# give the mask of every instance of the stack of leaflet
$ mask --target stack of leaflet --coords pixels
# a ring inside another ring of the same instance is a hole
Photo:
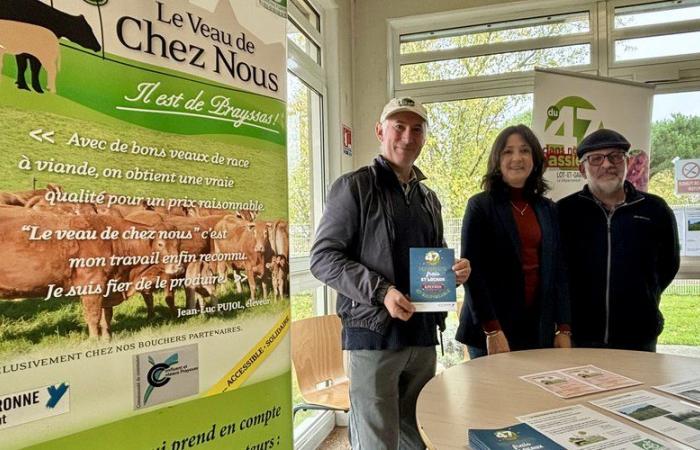
[[[469,446],[475,450],[493,450],[498,449],[521,450],[564,450],[564,448],[544,435],[534,429],[525,423],[499,429],[470,429],[468,432]]]

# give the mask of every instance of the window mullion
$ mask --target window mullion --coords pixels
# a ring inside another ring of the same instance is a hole
[[[465,84],[453,86],[448,92],[443,89],[427,89],[423,88],[419,89],[402,89],[395,94],[398,96],[408,96],[416,99],[423,103],[435,103],[507,95],[519,95],[532,93],[534,86],[534,78],[531,74],[530,76],[517,79],[507,80],[503,80],[498,82],[490,81],[488,86],[479,85],[478,88],[472,84]]]
[[[293,42],[288,41],[288,59],[294,62],[290,65],[289,69],[298,76],[319,92],[324,89],[325,84],[324,81],[325,77],[323,69],[302,50],[297,47]]]
[[[322,41],[322,37],[319,31],[310,24],[306,18],[296,7],[292,2],[288,2],[288,15],[297,27],[310,39],[317,45],[321,48]]]
[[[388,55],[387,78],[388,78],[387,97],[391,98],[396,96],[395,91],[397,87],[401,86],[401,80],[400,45],[401,47],[400,38],[401,34],[399,30],[390,23],[387,31]]]
[[[477,83],[523,76],[522,72],[530,72],[532,67],[517,67],[517,60],[527,61],[537,57],[535,64],[557,67],[566,67],[576,71],[590,71],[598,66],[593,47],[596,39],[596,29],[591,27],[597,13],[597,4],[593,2],[575,2],[570,0],[544,1],[518,2],[508,6],[480,7],[467,9],[440,16],[432,15],[410,17],[390,20],[388,30],[388,50],[390,54],[388,73],[389,96],[409,88],[435,88],[442,85],[444,89],[450,89],[456,84]],[[472,73],[450,72],[461,61],[471,64],[471,57],[478,67],[489,67],[481,74]],[[473,35],[478,39],[487,38],[499,41],[489,44],[467,45],[467,37]],[[433,50],[444,43],[444,47],[459,47],[442,50]],[[404,44],[412,43],[407,49],[419,51],[407,52]],[[501,59],[505,65],[498,70]],[[491,37],[490,32],[497,33]]]
[[[670,23],[648,25],[611,30],[612,40],[630,39],[633,38],[657,36],[691,32],[697,32],[700,28],[700,19],[694,19],[685,21]]]
[[[597,75],[602,76],[608,76],[609,68],[611,62],[612,48],[608,37],[610,28],[614,19],[611,19],[605,2],[601,1],[596,4],[595,14],[592,16],[591,29],[595,31],[595,39],[592,48],[591,62],[596,61],[598,71]]]
[[[320,47],[322,47],[322,37],[320,32],[313,28],[304,28],[304,31],[310,39]]]
[[[582,33],[574,35],[545,37],[541,38],[509,42],[503,42],[479,45],[461,48],[446,50],[431,51],[406,54],[400,56],[399,61],[401,65],[421,63],[436,61],[458,59],[504,53],[560,47],[574,45],[586,44],[592,41],[592,33]]]
[[[460,79],[456,80],[415,83],[400,86],[395,92],[396,96],[424,97],[429,98],[433,101],[437,98],[447,98],[451,100],[459,98],[474,98],[493,95],[500,95],[500,91],[510,92],[513,88],[519,93],[531,92],[534,85],[534,71],[520,73],[514,73],[485,77],[480,77],[478,81]]]

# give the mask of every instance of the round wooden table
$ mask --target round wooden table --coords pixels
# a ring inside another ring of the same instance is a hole
[[[457,365],[437,375],[427,383],[419,395],[416,412],[418,427],[425,442],[429,449],[467,449],[467,433],[469,428],[499,428],[519,423],[516,416],[578,404],[628,391],[643,389],[649,390],[652,386],[670,383],[700,376],[700,359],[664,354],[631,351],[577,348],[573,349],[544,349],[506,353],[480,358]],[[568,399],[563,399],[535,385],[519,379],[519,376],[589,364],[643,382],[641,385]],[[587,406],[609,416],[616,417],[592,405]],[[629,425],[636,427],[631,421],[624,422]],[[645,431],[650,434],[656,434],[650,430]],[[653,391],[664,396],[660,391]]]

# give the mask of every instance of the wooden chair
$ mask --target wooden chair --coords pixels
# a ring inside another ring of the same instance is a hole
[[[349,391],[349,381],[344,371],[341,341],[341,321],[335,314],[304,319],[292,322],[291,333],[292,345],[291,354],[293,364],[300,390],[304,403],[295,405],[293,409],[293,416],[300,410],[336,410],[348,412],[350,408]]]

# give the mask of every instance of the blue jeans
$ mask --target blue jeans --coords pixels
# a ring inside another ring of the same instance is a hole
[[[487,350],[478,347],[467,345],[467,351],[471,360],[475,359],[480,357],[487,356]]]

